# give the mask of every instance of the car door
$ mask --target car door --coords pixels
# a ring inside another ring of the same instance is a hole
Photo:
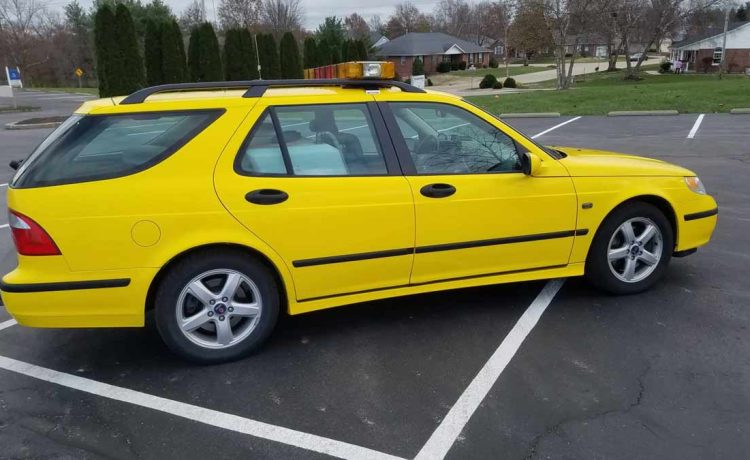
[[[530,141],[492,117],[469,105],[459,102],[453,104],[401,101],[380,104],[388,125],[414,195],[416,218],[416,242],[414,266],[410,281],[414,284],[469,277],[483,276],[567,265],[576,230],[577,199],[573,185],[564,167]],[[521,157],[526,149],[534,149],[536,154],[544,157],[542,172],[539,177],[528,176],[522,172]]]
[[[227,209],[251,232],[263,240],[282,257],[293,276],[297,300],[301,301],[408,284],[413,258],[414,234],[414,212],[410,186],[402,174],[379,112],[369,95],[334,95],[335,104],[275,105],[264,98],[253,109],[223,153],[215,173],[216,191]]]

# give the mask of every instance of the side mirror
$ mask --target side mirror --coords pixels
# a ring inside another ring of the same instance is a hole
[[[539,171],[541,167],[542,160],[536,155],[527,151],[522,153],[521,157],[521,161],[522,171],[525,175],[532,176],[536,175]]]

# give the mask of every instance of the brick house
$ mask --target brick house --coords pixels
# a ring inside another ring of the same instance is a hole
[[[432,32],[428,33],[408,33],[385,43],[376,49],[374,54],[380,59],[393,62],[397,73],[402,77],[411,76],[413,62],[417,57],[421,58],[424,64],[424,69],[427,74],[435,73],[440,62],[466,62],[467,68],[472,65],[480,68],[488,66],[491,50],[462,39],[442,33]]]
[[[722,50],[723,40],[723,30],[713,30],[699,36],[691,37],[673,44],[671,50],[671,60],[681,60],[685,65],[684,70],[700,73],[708,73],[717,72],[720,68],[722,57],[726,51],[725,57],[728,73],[750,73],[750,22],[742,22],[729,25],[727,36],[726,50]]]

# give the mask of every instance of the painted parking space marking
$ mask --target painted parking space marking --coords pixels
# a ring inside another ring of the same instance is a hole
[[[523,342],[535,326],[546,309],[564,283],[562,279],[549,281],[521,317],[496,350],[466,389],[417,455],[415,460],[426,460],[441,459],[445,457],[478,407],[490,391],[501,374],[520,347]]]
[[[13,326],[17,324],[17,322],[15,319],[11,319],[0,323],[0,330],[3,330]]]
[[[350,459],[403,460],[399,457],[367,448],[246,418],[129,389],[54,370],[6,357],[0,355],[0,368],[5,370],[94,395],[166,413],[196,422],[293,446],[339,458]]]
[[[2,224],[1,226],[0,224],[0,228],[5,228],[9,227],[9,224]]]
[[[698,131],[701,124],[704,118],[704,114],[700,114],[696,120],[690,131],[687,136],[688,139],[693,139]]]
[[[531,136],[531,139],[535,139],[541,136],[559,128],[563,126],[573,122],[581,118],[582,118],[582,116],[578,116],[571,119],[551,127],[535,135]]]

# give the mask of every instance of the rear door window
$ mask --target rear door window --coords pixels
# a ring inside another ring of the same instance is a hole
[[[388,174],[385,158],[376,134],[372,118],[366,104],[346,104],[307,105],[274,107],[263,114],[241,149],[235,164],[236,171],[242,174],[257,175],[334,176],[384,175]]]
[[[16,188],[27,188],[75,183],[119,177],[144,170],[158,163],[179,149],[221,115],[222,110],[203,110],[197,111],[162,112],[127,114],[73,116],[64,123],[41,144],[22,165],[15,177],[12,186]]]

